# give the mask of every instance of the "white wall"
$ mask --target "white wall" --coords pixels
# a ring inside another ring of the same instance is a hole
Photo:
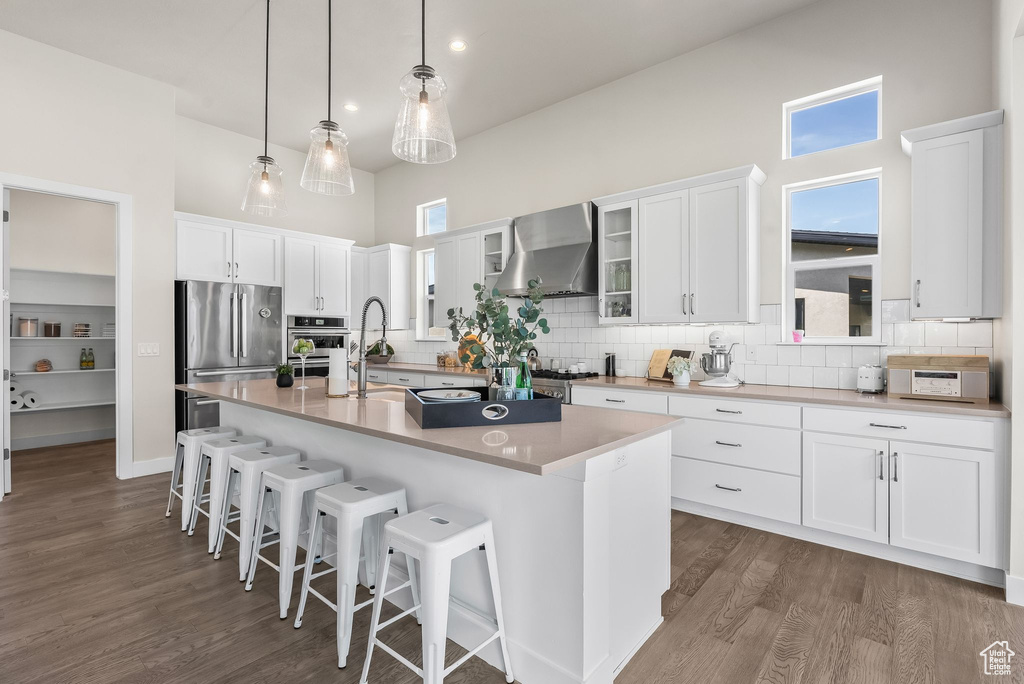
[[[114,205],[13,189],[10,193],[10,268],[115,276],[116,212]]]
[[[762,303],[781,301],[781,186],[786,183],[879,166],[883,167],[882,202],[883,279],[880,295],[886,299],[909,298],[909,160],[900,150],[899,131],[991,109],[991,7],[989,1],[935,0],[825,0],[708,46],[458,142],[458,155],[453,161],[436,167],[400,163],[376,174],[376,240],[411,244],[415,234],[415,205],[447,196],[449,226],[454,227],[555,207],[606,194],[752,163],[759,165],[769,176],[762,190]],[[883,140],[792,160],[781,160],[783,102],[881,74],[884,78]]]
[[[356,193],[346,197],[328,197],[301,189],[299,183],[305,161],[305,154],[291,149],[270,145],[270,154],[283,169],[284,186],[288,215],[281,217],[258,217],[242,212],[240,206],[248,178],[248,166],[263,149],[262,141],[183,117],[176,118],[175,161],[175,210],[355,240],[358,245],[371,247],[374,243],[374,175],[357,169],[352,170]]]

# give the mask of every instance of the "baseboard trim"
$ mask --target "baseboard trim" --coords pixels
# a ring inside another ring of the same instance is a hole
[[[174,457],[164,457],[162,458],[153,459],[142,461],[134,461],[132,465],[132,478],[171,472],[174,462]]]
[[[1019,577],[1011,575],[1007,573],[1005,579],[1005,599],[1007,603],[1024,606],[1024,577]]]
[[[114,427],[91,430],[17,438],[11,440],[11,450],[15,451],[72,444],[110,439],[116,438],[116,431]]]
[[[978,565],[846,536],[790,523],[782,522],[672,497],[672,509],[721,520],[828,546],[866,555],[997,587],[1004,587],[1008,576],[1003,570]],[[1024,587],[1021,587],[1021,597],[1024,602]]]

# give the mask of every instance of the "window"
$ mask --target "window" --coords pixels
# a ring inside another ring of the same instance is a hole
[[[417,236],[432,235],[446,231],[446,199],[441,199],[417,206]]]
[[[817,343],[839,342],[849,344],[853,338],[866,343],[880,343],[880,297],[873,296],[880,272],[879,212],[880,169],[867,171],[786,186],[786,286],[785,299],[788,330],[803,330],[806,341]]]
[[[880,139],[881,103],[881,77],[877,77],[784,104],[784,158],[796,157]]]
[[[438,320],[437,313],[435,309],[435,288],[434,249],[428,249],[417,252],[417,284],[416,288],[417,298],[417,339],[446,339],[446,329],[444,320]]]

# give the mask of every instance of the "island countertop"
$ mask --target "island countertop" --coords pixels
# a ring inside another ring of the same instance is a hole
[[[423,430],[405,410],[405,388],[372,384],[367,398],[326,398],[324,379],[311,377],[306,380],[311,389],[278,388],[272,379],[185,384],[175,385],[176,389],[376,437],[538,475],[548,474],[667,430],[681,420],[674,417],[568,405],[562,406],[562,422]]]

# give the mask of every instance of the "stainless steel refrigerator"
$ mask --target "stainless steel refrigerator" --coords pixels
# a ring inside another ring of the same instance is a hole
[[[199,281],[175,281],[175,345],[176,383],[227,381],[274,377],[276,365],[283,359],[284,327],[283,297],[281,287],[273,287]],[[219,403],[202,397],[186,397],[179,391],[176,406],[176,430],[215,425],[219,423]]]

